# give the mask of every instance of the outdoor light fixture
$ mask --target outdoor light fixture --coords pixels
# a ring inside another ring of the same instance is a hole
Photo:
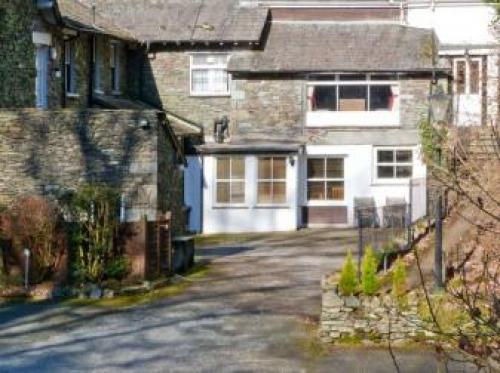
[[[292,155],[290,156],[289,157],[289,164],[293,167],[295,164],[295,159]]]
[[[146,130],[150,128],[150,124],[148,120],[145,118],[140,118],[138,121],[138,125],[140,129]]]
[[[29,265],[30,251],[27,247],[23,252],[25,259],[25,277],[24,281],[25,289],[28,289],[29,285]]]
[[[445,94],[440,88],[439,90],[429,96],[429,100],[431,119],[436,124],[444,122],[445,123],[447,122],[449,110],[451,99],[450,95]]]

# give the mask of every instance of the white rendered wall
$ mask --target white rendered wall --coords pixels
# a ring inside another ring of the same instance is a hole
[[[203,179],[203,234],[219,233],[258,232],[287,231],[298,229],[298,207],[297,200],[298,168],[297,156],[293,156],[293,166],[287,158],[287,199],[286,204],[275,207],[262,207],[257,205],[257,156],[247,155],[245,161],[246,182],[245,187],[245,206],[237,207],[218,206],[215,202],[215,168],[216,164],[214,156],[204,156]]]
[[[300,200],[301,205],[318,206],[348,206],[348,225],[354,225],[354,198],[363,197],[373,197],[377,206],[382,206],[386,205],[386,198],[404,198],[407,203],[409,203],[409,180],[393,181],[385,182],[377,181],[375,177],[375,149],[379,148],[371,145],[355,145],[343,146],[321,145],[311,145],[306,147],[306,152],[305,156],[310,155],[339,156],[344,158],[345,188],[345,197],[344,201],[327,201],[319,203],[308,203],[306,195],[306,180],[303,176],[301,183],[301,195]],[[413,178],[422,178],[426,176],[426,168],[421,159],[418,146],[404,146],[404,148],[413,148]],[[301,163],[305,165],[305,160]]]
[[[408,24],[412,26],[426,28],[434,28],[441,44],[446,44],[465,45],[463,44],[476,45],[495,44],[496,40],[491,31],[490,26],[495,16],[495,11],[492,7],[482,4],[469,5],[465,4],[455,5],[451,5],[437,4],[434,9],[429,6],[421,7],[410,7],[408,10]]]

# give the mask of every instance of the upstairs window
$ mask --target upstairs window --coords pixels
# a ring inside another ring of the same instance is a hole
[[[455,59],[454,64],[454,70],[455,90],[457,94],[463,95],[468,94],[472,95],[476,95],[480,94],[481,78],[481,60],[478,58],[471,58],[467,59]]]
[[[114,94],[120,94],[120,45],[115,42],[111,42],[110,58],[111,80],[111,88]]]
[[[413,151],[409,149],[398,148],[394,149],[385,148],[376,150],[376,171],[378,179],[407,179],[413,177]]]
[[[77,95],[77,81],[75,63],[75,46],[73,42],[66,41],[64,47],[65,45],[65,90],[67,95]]]
[[[101,54],[99,48],[99,40],[97,36],[93,36],[93,61],[94,65],[93,78],[93,87],[95,92],[100,93],[102,92],[101,81],[101,67],[102,63],[101,58]]]
[[[258,159],[257,201],[258,204],[284,204],[286,201],[286,157],[262,157]]]
[[[357,81],[337,80],[339,81],[311,83],[308,90],[309,111],[356,112],[375,111],[393,111],[397,110],[399,87],[397,83],[374,80],[361,81]]]
[[[245,157],[237,156],[216,157],[216,203],[219,204],[231,205],[236,204],[245,204]]]
[[[227,71],[227,66],[229,58],[229,55],[225,54],[212,54],[200,53],[191,56],[191,85],[190,90],[192,95],[219,96],[229,95],[229,86],[230,82],[229,75]]]

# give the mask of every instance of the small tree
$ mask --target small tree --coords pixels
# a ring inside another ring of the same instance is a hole
[[[407,289],[407,277],[405,265],[402,259],[398,258],[395,262],[393,271],[392,276],[392,295],[399,303],[402,307],[405,303],[405,297]]]
[[[377,270],[378,264],[372,247],[369,245],[365,247],[365,251],[362,262],[361,275],[361,285],[363,293],[367,295],[374,295],[377,291],[379,287],[379,283],[377,277]]]
[[[341,272],[341,275],[339,283],[339,290],[341,294],[346,296],[351,295],[355,292],[358,285],[356,275],[356,271],[352,256],[351,251],[349,250]]]
[[[117,248],[116,240],[119,223],[118,219],[119,203],[119,195],[112,188],[102,185],[95,184],[83,186],[74,194],[69,196],[67,206],[76,226],[72,236],[72,240],[76,250],[73,260],[75,278],[80,282],[101,283],[109,275],[113,275],[116,259],[122,257]]]

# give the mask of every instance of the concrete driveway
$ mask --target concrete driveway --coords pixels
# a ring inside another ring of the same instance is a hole
[[[314,323],[320,312],[320,293],[319,282],[322,275],[339,268],[348,248],[356,249],[355,231],[308,231],[271,235],[239,244],[197,249],[199,259],[212,261],[214,270],[205,280],[196,283],[184,294],[142,307],[122,311],[106,312],[87,308],[31,305],[0,309],[0,372],[68,372],[79,371],[112,372],[116,371],[161,372],[388,372],[396,371],[388,351],[369,349],[342,349],[324,350],[314,337]],[[433,372],[438,368],[433,353],[423,351],[400,351],[396,356],[404,372]]]

